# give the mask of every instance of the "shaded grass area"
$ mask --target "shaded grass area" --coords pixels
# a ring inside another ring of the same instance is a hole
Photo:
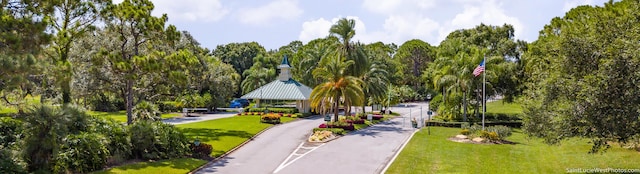
[[[161,173],[168,174],[187,173],[194,169],[207,163],[207,161],[205,160],[190,158],[181,158],[179,159],[174,159],[164,160],[152,162],[142,162],[125,165],[117,167],[105,171],[93,172],[96,174],[136,174]]]
[[[127,122],[126,111],[122,110],[124,111],[110,112],[90,111],[88,111],[89,114],[94,116],[105,117],[111,118],[117,121],[123,122]],[[161,117],[163,119],[171,118],[175,117],[180,116],[180,113],[164,113],[166,114],[162,114]]]
[[[233,117],[212,120],[178,125],[176,126],[182,129],[186,136],[193,140],[198,139],[202,142],[213,145],[212,157],[217,157],[223,154],[247,140],[259,132],[271,126],[272,124],[260,123],[260,116],[237,116]],[[285,123],[295,120],[296,118],[282,117],[280,122]]]
[[[636,151],[620,148],[619,146],[613,147],[603,154],[587,154],[591,147],[587,140],[581,139],[573,139],[565,141],[560,145],[546,145],[539,139],[528,139],[519,129],[515,129],[512,136],[506,139],[518,144],[510,145],[488,145],[457,143],[446,139],[460,133],[458,128],[431,127],[431,135],[424,129],[414,135],[414,136],[390,167],[387,173],[514,173],[566,173],[567,169],[578,168],[588,169],[597,168],[605,169],[610,168],[634,169],[640,167],[640,154]]]

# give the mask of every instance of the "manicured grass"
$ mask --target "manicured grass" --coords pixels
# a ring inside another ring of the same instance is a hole
[[[487,102],[487,113],[495,113],[514,114],[522,114],[523,112],[522,106],[518,103],[508,103],[501,101],[503,100],[497,100],[499,101]]]
[[[601,154],[587,154],[591,146],[587,140],[572,139],[565,141],[560,145],[546,145],[539,139],[526,138],[519,129],[514,130],[513,135],[506,139],[518,143],[514,145],[487,145],[456,143],[446,139],[460,133],[458,128],[431,127],[431,135],[427,134],[427,129],[423,129],[414,136],[390,167],[387,173],[486,173],[566,173],[567,169],[578,168],[588,169],[597,168],[617,168],[632,169],[640,167],[640,155],[637,151],[629,150],[614,146],[605,153]]]
[[[92,111],[88,111],[89,114],[94,116],[107,117],[111,118],[117,121],[123,122],[127,122],[126,111],[108,112]],[[165,119],[180,116],[180,114],[178,113],[166,113],[161,115],[161,118]]]
[[[199,122],[177,125],[177,127],[182,128],[183,132],[191,139],[195,140],[197,138],[202,142],[213,145],[212,157],[217,157],[223,154],[247,140],[259,132],[271,126],[272,124],[260,123],[260,116],[236,116],[232,117]],[[281,122],[284,123],[294,120],[296,118],[281,117]]]
[[[180,174],[187,173],[194,169],[198,168],[208,162],[200,159],[188,158],[182,158],[180,159],[172,159],[153,162],[142,162],[125,165],[117,167],[105,171],[93,172],[96,174],[145,174],[152,173],[175,174]]]
[[[259,132],[273,125],[270,124],[260,123],[260,116],[237,116],[233,117],[212,120],[185,124],[177,125],[190,139],[195,140],[197,137],[201,142],[213,145],[212,156],[216,157],[221,155],[252,137]],[[170,174],[177,173],[187,173],[205,164],[208,161],[190,158],[174,159],[153,162],[143,162],[120,166],[103,172],[97,172],[98,174],[113,173],[129,173],[133,174],[160,173]],[[295,120],[295,118],[285,117],[281,117],[281,122],[284,123]]]

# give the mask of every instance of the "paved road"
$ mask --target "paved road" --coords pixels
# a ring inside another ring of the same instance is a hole
[[[307,119],[303,119],[285,124],[274,126],[244,146],[224,158],[195,173],[225,173],[242,174],[246,173],[256,174],[271,173],[294,149],[310,135],[312,129],[324,121],[319,117],[314,117]]]
[[[297,121],[273,127],[257,137],[252,141],[229,155],[225,158],[207,166],[196,173],[276,173],[380,173],[406,140],[413,132],[410,122],[409,113],[414,117],[420,118],[420,107],[423,107],[423,115],[426,120],[426,105],[417,103],[392,107],[392,111],[397,112],[404,115],[383,124],[376,125],[366,129],[354,132],[330,142],[315,147],[312,151],[308,151],[301,155],[290,155],[301,151],[297,148],[310,136],[311,130],[324,121],[319,117]],[[298,159],[285,161],[290,156],[300,157]]]
[[[413,104],[405,108],[398,108],[392,109],[392,111],[401,113],[408,118],[398,117],[393,119],[388,122],[382,123],[363,130],[357,131],[333,141],[330,142],[285,168],[277,172],[279,174],[294,174],[298,173],[313,174],[321,174],[328,173],[337,174],[341,173],[350,174],[365,174],[380,173],[406,140],[416,129],[411,128],[408,113],[412,112],[411,116],[420,118],[419,104]],[[426,113],[426,106],[423,112]]]

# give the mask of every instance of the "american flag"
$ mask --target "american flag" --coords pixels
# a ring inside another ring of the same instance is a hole
[[[485,70],[484,60],[474,69],[473,74],[473,75],[477,77],[478,76]]]

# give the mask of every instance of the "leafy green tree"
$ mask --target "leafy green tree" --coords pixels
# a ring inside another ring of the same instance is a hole
[[[484,56],[491,57],[500,57],[506,60],[506,62],[499,64],[487,64],[487,69],[497,70],[495,75],[498,80],[494,81],[491,91],[496,91],[496,94],[502,95],[505,99],[505,101],[511,102],[514,98],[522,93],[523,86],[520,85],[523,78],[523,65],[520,61],[521,56],[527,48],[527,43],[523,41],[515,39],[514,31],[515,31],[512,25],[506,24],[499,26],[494,26],[481,24],[471,29],[467,29],[457,30],[449,34],[445,40],[450,40],[457,39],[465,45],[478,47],[487,50]],[[498,65],[499,69],[496,69],[496,65]],[[494,95],[492,92],[490,96]]]
[[[423,41],[417,39],[413,39],[405,42],[398,49],[397,54],[394,55],[394,59],[395,59],[399,62],[401,71],[404,78],[402,80],[402,84],[411,85],[416,91],[420,85],[421,86],[420,80],[422,73],[427,67],[428,63],[433,61],[435,58],[435,48]]]
[[[46,18],[51,25],[51,28],[55,34],[53,38],[53,42],[50,47],[53,51],[49,54],[56,66],[53,74],[62,92],[62,100],[64,104],[71,103],[71,81],[73,73],[73,67],[68,57],[74,56],[71,51],[72,47],[77,41],[79,37],[83,37],[86,32],[94,28],[93,24],[99,20],[102,9],[108,5],[112,1],[100,0],[68,0],[66,1],[60,1],[54,6],[55,12],[53,16]]]
[[[214,108],[226,105],[228,101],[232,98],[238,89],[240,82],[241,77],[234,69],[232,65],[223,62],[214,58],[210,58],[207,64],[208,68],[205,73],[205,78],[203,83],[206,87],[202,90],[211,94],[211,100],[209,103],[209,108]]]
[[[213,50],[212,55],[220,59],[223,63],[231,64],[237,73],[242,74],[253,65],[255,57],[259,55],[265,55],[266,51],[263,46],[262,46],[256,42],[245,42],[243,43],[231,43],[224,45],[219,45]]]
[[[527,89],[525,97],[525,115],[523,129],[528,135],[544,138],[547,143],[556,144],[567,138],[578,137],[590,139],[593,145],[590,152],[597,152],[607,149],[611,143],[625,144],[640,133],[640,98],[636,94],[640,92],[637,83],[640,79],[640,74],[636,73],[640,65],[640,59],[638,50],[640,37],[640,11],[636,8],[640,5],[638,1],[623,0],[618,2],[609,1],[601,7],[580,6],[571,10],[562,18],[554,18],[540,33],[539,39],[530,45],[529,50],[523,59],[526,64]]]
[[[158,59],[165,58],[166,53],[158,51],[148,51],[146,55],[142,54],[143,48],[147,47],[151,47],[155,44],[164,43],[165,45],[167,41],[178,40],[179,34],[173,26],[165,27],[165,23],[167,19],[166,13],[161,17],[155,17],[151,15],[154,6],[149,0],[126,0],[119,4],[109,5],[105,21],[108,21],[106,28],[118,35],[117,45],[121,46],[116,50],[102,50],[106,57],[106,61],[114,75],[121,76],[124,82],[122,92],[126,104],[127,116],[127,123],[132,124],[132,109],[134,105],[134,101],[136,82],[144,73],[142,72],[161,69],[165,62]],[[183,52],[167,59],[178,58],[185,58],[188,52]],[[182,76],[177,73],[172,73],[169,75]]]
[[[53,13],[53,1],[29,0],[13,0],[11,1],[0,1],[0,67],[0,98],[5,102],[12,104],[20,104],[10,101],[13,97],[21,98],[27,94],[33,92],[33,84],[29,77],[39,76],[41,72],[36,66],[40,61],[38,56],[41,52],[43,46],[49,43],[51,35],[44,31],[48,25],[46,18]]]

